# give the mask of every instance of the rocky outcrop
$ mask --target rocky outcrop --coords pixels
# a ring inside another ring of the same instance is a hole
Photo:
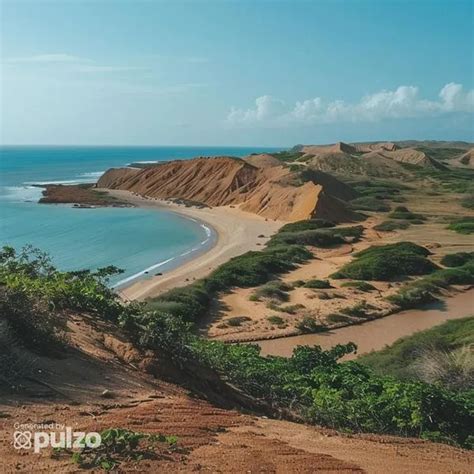
[[[260,215],[267,218],[288,221],[294,221],[316,217],[323,217],[336,221],[353,220],[354,214],[346,208],[344,201],[352,196],[350,187],[324,173],[291,172],[288,168],[281,165],[258,167],[244,160],[231,157],[218,157],[214,158],[198,158],[190,160],[173,161],[141,169],[110,169],[98,180],[97,187],[127,190],[147,197],[165,199],[180,199],[198,202],[211,206],[239,205],[242,210]]]

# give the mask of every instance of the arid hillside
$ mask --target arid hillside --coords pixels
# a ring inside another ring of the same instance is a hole
[[[279,219],[287,221],[296,221],[313,217],[330,218],[337,221],[346,221],[354,218],[354,214],[345,207],[345,200],[353,198],[354,194],[350,187],[323,172],[310,172],[302,173],[276,163],[269,154],[250,157],[247,161],[232,157],[198,158],[192,160],[167,162],[142,169],[125,168],[108,170],[99,180],[96,187],[103,188],[126,190],[151,198],[170,199],[177,199],[201,203],[210,206],[236,205],[245,211],[257,214],[270,219]]]

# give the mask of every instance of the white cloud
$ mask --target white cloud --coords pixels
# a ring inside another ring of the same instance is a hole
[[[227,122],[232,124],[274,126],[307,125],[324,123],[369,121],[373,122],[389,118],[402,118],[430,116],[450,112],[474,112],[474,90],[465,91],[462,85],[453,83],[448,83],[441,89],[438,100],[428,100],[420,98],[419,89],[413,86],[401,86],[392,91],[384,90],[363,97],[357,102],[351,103],[340,100],[326,102],[320,97],[298,101],[293,105],[286,104],[283,100],[267,95],[259,97],[255,100],[255,107],[246,109],[232,107],[227,117]]]
[[[92,65],[82,65],[75,68],[75,70],[79,72],[92,73],[111,73],[118,72],[139,71],[143,71],[150,70],[150,68],[129,66],[114,66]]]
[[[72,55],[61,53],[56,53],[54,54],[43,54],[31,56],[11,58],[7,59],[7,62],[14,63],[67,63],[88,62],[92,60]]]

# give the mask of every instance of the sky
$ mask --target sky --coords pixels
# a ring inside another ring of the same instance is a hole
[[[402,0],[224,1],[60,0],[52,1],[0,0],[1,34],[0,144],[128,145],[217,145],[272,146],[349,141],[416,139],[474,140],[474,70],[473,1]]]

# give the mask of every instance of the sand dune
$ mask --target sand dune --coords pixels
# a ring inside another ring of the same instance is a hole
[[[104,188],[126,190],[142,196],[163,199],[178,199],[196,202],[215,207],[235,205],[244,211],[256,214],[269,219],[279,219],[285,221],[294,221],[316,217],[330,218],[336,221],[345,221],[354,219],[354,214],[347,209],[343,201],[349,197],[349,188],[337,179],[320,172],[303,175],[298,172],[293,172],[287,167],[281,165],[277,166],[264,166],[264,162],[268,163],[269,158],[260,156],[253,159],[260,162],[261,167],[255,166],[244,160],[231,157],[199,158],[183,161],[173,161],[141,169],[113,169],[108,171],[98,180],[97,187]]]

